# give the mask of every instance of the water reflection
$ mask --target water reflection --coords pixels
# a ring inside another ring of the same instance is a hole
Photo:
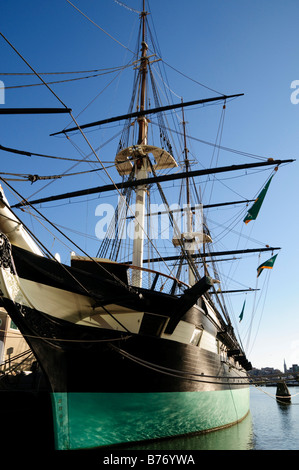
[[[291,402],[289,403],[285,403],[277,400],[276,402],[277,402],[278,407],[280,410],[282,414],[288,414],[290,412]]]
[[[126,449],[135,450],[248,450],[253,449],[253,437],[252,418],[250,412],[245,419],[239,423],[224,429],[203,434],[166,439],[155,441],[148,443],[141,443],[137,445],[126,447]]]
[[[292,432],[292,421],[291,417],[292,413],[292,404],[290,403],[284,403],[280,401],[277,401],[277,404],[279,412],[280,424],[281,428],[281,432],[286,434],[287,435],[289,434],[288,433]]]
[[[251,391],[251,410],[254,434],[254,449],[261,450],[299,450],[299,387],[293,387],[290,390],[292,398],[290,403],[284,403],[276,400],[276,387],[253,387]]]

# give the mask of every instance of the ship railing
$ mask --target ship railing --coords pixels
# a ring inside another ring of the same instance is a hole
[[[140,287],[147,289],[174,295],[179,295],[184,293],[185,289],[189,288],[189,285],[179,280],[173,276],[147,268],[134,266],[132,265],[127,265],[128,271],[127,269],[128,281],[129,285],[136,286],[135,280],[137,271],[142,271],[142,284]],[[138,273],[138,277],[140,280],[140,273]]]

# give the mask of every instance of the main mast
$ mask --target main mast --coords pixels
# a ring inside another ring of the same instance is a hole
[[[141,184],[143,185],[137,186],[136,193],[135,220],[133,248],[133,265],[137,267],[143,267],[143,261],[144,231],[145,209],[146,184]],[[147,53],[148,47],[145,41],[145,19],[147,15],[145,11],[145,0],[143,0],[143,10],[141,14],[142,28],[141,59],[140,57],[140,76],[141,80],[140,107],[141,112],[145,110],[146,88],[147,72],[148,62]],[[136,180],[145,180],[148,176],[148,166],[147,155],[142,153],[135,159],[135,174]],[[138,139],[138,145],[143,146],[147,145],[147,136],[148,122],[145,116],[141,114],[138,119],[139,130]],[[142,270],[134,270],[133,273],[132,284],[137,287],[142,287]]]

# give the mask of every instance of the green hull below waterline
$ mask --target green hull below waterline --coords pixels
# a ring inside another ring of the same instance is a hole
[[[56,449],[61,450],[85,449],[146,440],[177,436],[197,432],[201,432],[221,428],[235,423],[243,419],[249,411],[249,387],[232,390],[199,392],[128,393],[52,393],[52,400]]]

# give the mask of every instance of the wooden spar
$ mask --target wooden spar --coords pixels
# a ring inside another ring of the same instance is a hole
[[[226,261],[226,262],[229,261],[235,261],[241,259],[240,257],[233,257],[231,258],[226,258],[214,259],[212,260],[216,263]],[[175,266],[176,264],[174,263],[172,264],[169,265],[171,266]],[[196,263],[200,263],[202,261],[198,260],[200,261],[196,261]],[[183,263],[182,262],[182,266],[184,266],[187,264]]]
[[[213,292],[209,292],[209,294],[217,294],[230,293],[234,293],[249,292],[253,292],[261,290],[259,289],[253,289],[249,288],[247,289],[231,290],[227,290],[221,291],[223,290]]]
[[[73,110],[69,108],[0,108],[0,114],[6,115],[19,114],[44,114],[63,113],[69,113]]]
[[[219,207],[231,205],[254,202],[255,200],[255,199],[253,200],[233,201],[230,202],[218,203],[203,205],[203,209],[205,209]],[[196,207],[191,207],[191,211],[192,210],[196,209]]]
[[[31,201],[24,200],[21,202],[11,207],[16,208],[28,205],[38,204],[46,202],[71,198],[86,195],[116,190],[116,186],[120,190],[130,187],[135,187],[144,184],[151,184],[159,182],[171,181],[186,178],[188,173],[184,172],[177,174],[171,174],[152,177],[131,181],[122,182],[75,191],[38,199]],[[285,160],[273,160],[271,159],[264,162],[253,163],[213,168],[209,169],[189,171],[187,176],[191,177],[202,176],[210,174],[247,169],[271,165],[279,165],[283,163],[289,163],[295,161],[291,159]]]
[[[157,113],[179,108],[183,107],[191,106],[213,102],[221,100],[225,100],[242,96],[245,94],[236,94],[234,95],[225,95],[218,97],[196,100],[188,102],[182,103],[149,109],[118,116],[102,120],[96,121],[91,123],[80,125],[80,129],[84,129],[87,128],[97,126],[108,123],[114,122],[147,115],[150,114]],[[54,135],[64,134],[69,132],[78,131],[79,129],[78,127],[74,127],[69,129],[50,134],[50,136],[56,136]]]
[[[225,206],[233,205],[238,204],[247,204],[255,201],[255,199],[251,200],[247,200],[238,201],[234,201],[222,203],[218,203],[203,205],[199,204],[196,206],[191,206],[189,210],[194,211],[196,210],[200,207],[202,207],[202,209],[206,209]],[[152,217],[152,216],[165,214],[181,212],[185,212],[186,208],[179,208],[181,209],[177,209],[161,211],[154,213],[150,213],[144,214],[148,217]],[[130,219],[134,218],[134,216],[127,216],[126,219]],[[1,145],[0,148],[1,150]]]
[[[193,258],[220,256],[218,255],[243,254],[247,254],[257,252],[272,251],[282,249],[279,247],[264,247],[266,248],[246,249],[242,250],[222,251],[215,252],[209,253],[203,253],[193,254],[189,256]],[[155,258],[143,260],[144,263],[148,263],[164,261],[171,261],[176,260],[181,258],[181,256],[173,255],[175,256],[168,256],[161,258]],[[126,264],[131,264],[128,262],[126,262]]]

